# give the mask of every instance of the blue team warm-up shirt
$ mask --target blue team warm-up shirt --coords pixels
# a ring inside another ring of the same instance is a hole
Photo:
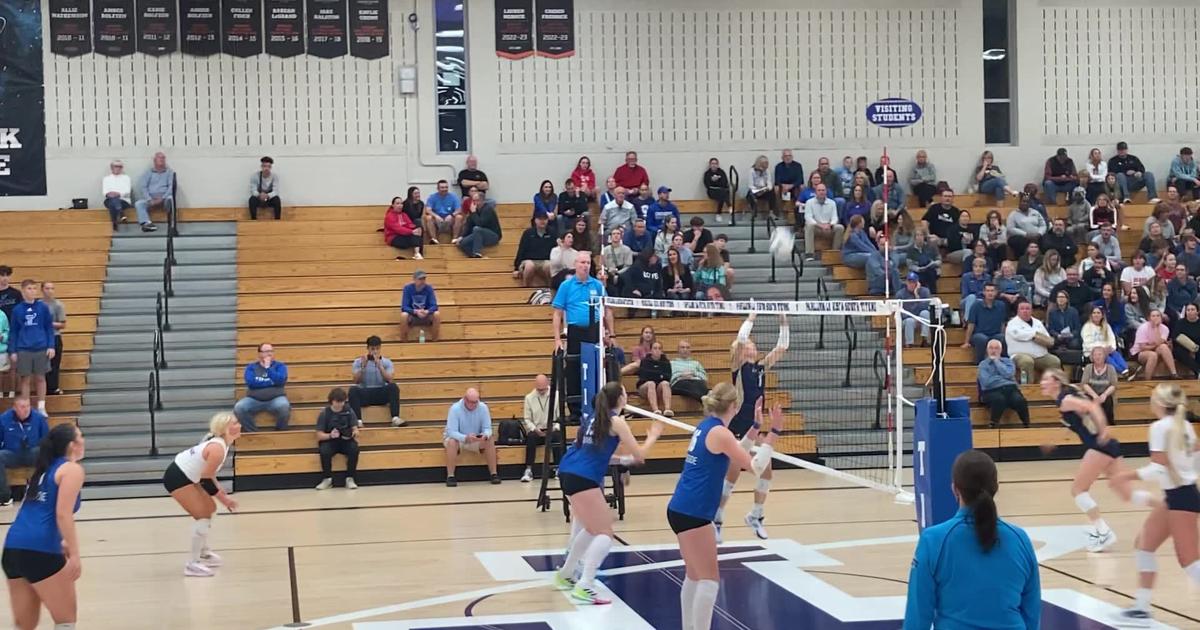
[[[573,273],[561,283],[551,304],[554,308],[565,312],[566,322],[568,326],[587,326],[599,323],[599,316],[598,305],[593,316],[590,304],[591,298],[606,295],[603,283],[591,276],[585,281],[581,283]]]
[[[1000,520],[997,527],[998,541],[986,554],[978,543],[970,511],[963,507],[953,518],[925,529],[920,536],[910,574],[904,630],[972,630],[983,628],[994,630],[1039,630],[1041,615],[1041,593],[1037,559],[1031,542],[1024,530]]]
[[[700,423],[695,430],[685,458],[684,466],[671,499],[668,505],[668,510],[701,519],[710,521],[714,518],[721,499],[723,484],[729,465],[729,458],[725,453],[715,454],[707,448],[706,440],[711,430],[724,424],[719,418],[709,416]]]

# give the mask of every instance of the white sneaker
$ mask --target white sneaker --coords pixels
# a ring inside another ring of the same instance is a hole
[[[219,567],[223,565],[222,557],[211,550],[205,550],[201,553],[200,560],[201,564],[207,567]]]
[[[1131,607],[1113,614],[1112,619],[1115,624],[1119,627],[1152,627],[1153,623],[1153,618],[1149,611]]]
[[[1111,529],[1104,533],[1094,532],[1089,535],[1089,542],[1086,549],[1089,553],[1098,553],[1103,551],[1117,542],[1117,536]]]
[[[331,488],[333,484],[332,478],[325,478],[314,488],[317,490],[325,490]]]
[[[531,482],[533,477],[531,468],[527,467],[524,471],[524,473],[520,479],[521,482],[526,483]]]
[[[398,416],[393,416],[391,420],[392,427],[403,427],[408,423]]]
[[[717,214],[715,218],[715,222],[719,224],[723,224],[725,222],[724,215],[722,214]]]
[[[422,260],[424,259],[423,255],[419,252],[416,252],[413,257],[414,260]],[[436,245],[436,240],[435,243]]]
[[[1161,202],[1161,198],[1156,197],[1149,200],[1148,203],[1153,205],[1158,203]]]
[[[211,568],[199,562],[190,562],[185,565],[184,575],[190,577],[211,577],[215,576],[215,571]]]
[[[351,477],[347,477],[345,487],[350,490],[358,489],[358,485],[355,480]]]
[[[764,517],[755,517],[751,514],[747,514],[745,518],[745,522],[751,529],[758,538],[764,540],[768,539],[768,534],[764,524]]]
[[[358,419],[357,424],[357,425],[359,428],[363,428],[364,427],[364,423],[362,419]]]

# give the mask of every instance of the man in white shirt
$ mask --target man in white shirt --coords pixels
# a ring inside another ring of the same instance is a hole
[[[1048,369],[1059,369],[1062,363],[1057,356],[1050,354],[1048,348],[1052,347],[1054,342],[1041,321],[1032,317],[1032,305],[1027,301],[1023,301],[1018,304],[1017,315],[1008,322],[1005,332],[1005,339],[1008,352],[1014,363],[1021,383],[1035,382],[1034,372],[1042,372]]]
[[[115,232],[120,223],[124,210],[133,206],[131,198],[132,188],[132,180],[124,171],[123,161],[115,160],[110,163],[110,174],[104,177],[102,183],[102,193],[104,197],[104,205],[109,211],[112,227]],[[138,208],[139,223],[144,224],[151,222],[147,213],[143,213],[141,208]]]
[[[250,196],[248,200],[248,208],[251,220],[256,220],[258,209],[269,209],[273,211],[275,220],[281,220],[281,200],[279,194],[279,177],[273,173],[273,159],[267,155],[260,159],[260,170],[250,178]]]
[[[817,233],[832,235],[832,249],[841,249],[844,231],[844,227],[840,224],[836,202],[828,197],[826,184],[816,185],[814,197],[805,202],[804,208],[805,251],[807,260],[815,260],[815,239]]]
[[[1133,256],[1132,265],[1126,267],[1121,271],[1120,278],[1121,285],[1124,292],[1128,293],[1145,284],[1156,275],[1155,270],[1146,264],[1146,258],[1144,252],[1140,251],[1136,251]]]

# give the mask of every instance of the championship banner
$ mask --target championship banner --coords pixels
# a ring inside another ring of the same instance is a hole
[[[496,51],[498,56],[508,59],[519,59],[533,55],[533,0],[495,0],[495,25]]]
[[[95,53],[112,57],[119,57],[133,54],[135,50],[134,36],[135,24],[133,0],[93,0]]]
[[[90,8],[88,0],[49,0],[49,26],[51,49],[53,54],[69,57],[79,56],[92,51]]]
[[[573,0],[537,0],[537,55],[557,59],[573,56],[575,52],[575,45]]]
[[[388,0],[349,0],[350,50],[352,56],[364,59],[379,59],[389,55]]]
[[[178,11],[177,0],[137,0],[137,50],[142,53],[157,56],[173,53],[178,49],[178,38],[177,17]]]
[[[238,57],[245,58],[261,54],[263,49],[262,36],[262,0],[222,0],[222,30],[221,47],[223,53]]]
[[[347,0],[307,0],[307,13],[308,39],[307,50],[309,55],[329,59],[344,56],[347,51]]]
[[[180,49],[185,54],[200,56],[209,56],[220,52],[220,11],[219,0],[180,0],[180,22],[181,40]]]
[[[602,304],[607,308],[630,308],[640,310],[665,310],[725,314],[748,314],[752,312],[760,314],[802,315],[891,315],[903,309],[903,301],[897,300],[811,300],[789,301],[689,301],[679,300],[626,298],[605,296]],[[923,301],[932,304],[941,304],[937,298]]]
[[[284,58],[295,56],[304,53],[304,7],[301,0],[265,0],[265,50],[268,55]]]
[[[44,84],[41,0],[4,0],[0,5],[0,196],[46,196]]]

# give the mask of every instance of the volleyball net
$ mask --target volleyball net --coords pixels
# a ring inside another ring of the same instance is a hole
[[[604,297],[601,306],[620,322],[629,310],[653,313],[655,319],[636,331],[620,326],[622,333],[612,340],[602,328],[605,354],[618,356],[617,367],[601,365],[600,383],[620,378],[631,396],[626,412],[632,418],[660,420],[675,430],[667,432],[681,438],[704,417],[697,395],[707,389],[683,381],[702,379],[708,388],[731,380],[732,353],[742,353],[739,359],[763,362],[763,431],[769,423],[769,409],[779,405],[784,419],[774,446],[777,463],[802,468],[847,482],[894,494],[901,501],[911,501],[912,493],[905,489],[904,467],[911,466],[913,399],[941,393],[944,328],[939,322],[941,305],[936,299],[916,309],[917,315],[906,312],[900,300],[698,301],[654,300]],[[651,400],[641,384],[639,358],[659,352],[672,363],[671,418],[664,400]],[[907,355],[899,347],[907,326],[919,341],[927,330],[930,347],[910,349]],[[740,327],[753,314],[755,319],[748,341],[733,348]],[[602,372],[620,368],[620,377]]]

